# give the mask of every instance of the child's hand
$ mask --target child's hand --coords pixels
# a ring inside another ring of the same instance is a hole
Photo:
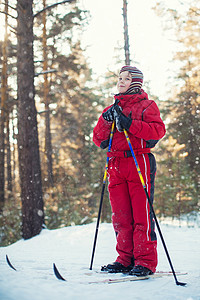
[[[115,118],[114,115],[114,105],[112,105],[107,111],[102,114],[103,118],[107,121],[109,122],[113,122]]]
[[[122,127],[119,119],[119,115],[117,118],[116,116],[116,127],[119,132],[123,132],[123,127]]]
[[[132,119],[131,118],[126,116],[122,113],[121,113],[116,119],[116,126],[119,132],[122,132],[124,128],[125,129],[128,131],[132,123]],[[117,119],[118,118],[118,122]],[[118,128],[119,126],[119,130]],[[117,124],[118,123],[118,126]]]
[[[114,118],[115,116],[117,130],[120,132],[123,132],[123,129],[129,130],[130,126],[131,126],[132,120],[130,117],[125,116],[122,112],[122,108],[119,106],[115,106],[114,109]]]

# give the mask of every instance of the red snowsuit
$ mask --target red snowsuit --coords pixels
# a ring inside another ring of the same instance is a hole
[[[135,261],[135,265],[141,265],[155,272],[157,264],[157,245],[154,222],[146,196],[142,185],[133,159],[130,154],[130,150],[124,133],[115,130],[112,143],[111,151],[109,154],[108,178],[109,182],[108,188],[112,210],[112,219],[113,225],[117,238],[117,244],[116,249],[119,255],[116,260],[126,267]],[[147,188],[151,200],[153,203],[154,186],[154,182],[156,170],[156,164],[154,156],[150,153],[150,149],[165,135],[165,127],[163,122],[160,117],[160,112],[155,102],[148,99],[148,95],[142,90],[139,94],[126,95],[120,94],[114,97],[120,101],[118,104],[122,107],[124,115],[131,117],[132,121],[128,134],[131,142]],[[110,133],[112,122],[107,122],[101,115],[93,132],[93,140],[96,145],[104,149],[108,146]],[[108,106],[103,112],[107,111],[112,106]]]

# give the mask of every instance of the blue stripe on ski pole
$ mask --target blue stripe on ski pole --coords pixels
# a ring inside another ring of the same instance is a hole
[[[127,131],[124,129],[125,136],[126,138],[130,149],[135,163],[140,179],[144,189],[146,189],[146,187],[141,171],[136,158],[131,142],[128,135]]]
[[[109,144],[108,148],[108,152],[110,152],[112,143],[113,136],[114,132],[114,128],[115,122],[113,121],[110,134]],[[104,175],[103,180],[103,184],[105,184],[107,175],[108,165],[109,160],[109,156],[107,156],[107,158],[106,162]]]

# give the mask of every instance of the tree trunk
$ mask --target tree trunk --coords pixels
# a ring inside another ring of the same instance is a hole
[[[52,157],[52,147],[51,138],[50,121],[49,100],[49,92],[48,75],[46,72],[44,75],[44,93],[45,113],[45,152],[47,164],[47,172],[48,180],[47,182],[48,186],[53,186],[53,178]],[[47,71],[48,66],[47,59],[47,47],[46,26],[46,11],[44,11],[43,14],[43,58],[44,60],[43,71]],[[43,5],[45,9],[46,6],[46,0],[43,0]]]
[[[11,161],[13,162],[12,169],[12,175],[11,173],[12,181],[12,187],[14,193],[16,190],[16,167],[17,163],[16,160],[17,154],[17,150],[14,142],[12,143],[13,151],[11,153]],[[11,124],[12,132],[11,141],[16,139],[15,127],[14,120],[15,116],[14,118],[14,111],[12,110],[11,120]]]
[[[130,57],[129,40],[128,30],[127,13],[127,1],[125,0],[123,0],[123,11],[124,27],[124,39],[125,45],[124,43],[125,57],[125,63],[126,65],[130,65]]]
[[[12,192],[12,174],[11,161],[11,157],[10,140],[10,135],[9,122],[10,124],[9,119],[9,113],[8,116],[6,123],[6,129],[7,127],[6,134],[6,148],[7,152],[6,150],[7,166],[7,190],[10,192]]]
[[[5,200],[4,185],[5,187],[5,160],[5,141],[4,126],[5,122],[4,119],[4,115],[2,112],[2,105],[1,107],[1,111],[0,128],[0,213],[4,212],[3,211]]]
[[[40,161],[38,136],[37,119],[37,113],[34,98],[35,94],[34,83],[34,71],[33,48],[33,13],[32,9],[33,1],[19,0],[17,2],[18,21],[17,30],[18,41],[17,56],[17,72],[18,94],[18,142],[19,164],[21,192],[22,208],[22,230],[23,238],[28,239],[40,233],[44,219],[41,172]]]
[[[7,41],[8,37],[7,36],[8,16],[8,0],[6,0],[5,3],[5,32],[2,50],[3,54],[2,73],[1,95],[1,108],[0,129],[0,213],[2,213],[5,201],[5,190],[4,192],[5,186],[5,135],[4,131],[5,127],[5,114],[6,108],[5,110],[7,99]]]

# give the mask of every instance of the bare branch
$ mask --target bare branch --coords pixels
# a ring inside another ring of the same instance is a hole
[[[54,73],[58,71],[55,69],[51,69],[49,70],[45,70],[39,73],[36,73],[35,76],[36,77],[43,74]]]
[[[188,9],[196,15],[200,15],[200,13],[196,10],[190,7],[190,9]]]
[[[15,17],[11,15],[10,14],[3,11],[0,11],[0,13],[7,15],[17,20],[17,17]]]
[[[108,70],[107,68],[108,72],[112,75],[110,76],[117,77],[118,77],[119,73],[118,75],[117,73],[112,71],[108,68]]]
[[[54,109],[50,109],[48,110],[39,111],[36,113],[40,114],[52,111],[54,111]]]
[[[45,61],[43,60],[35,60],[34,63],[43,63]]]
[[[9,31],[13,33],[16,35],[17,35],[17,31],[11,30]]]
[[[32,16],[35,18],[36,17],[43,12],[47,10],[57,6],[58,5],[63,4],[68,2],[71,3],[77,0],[66,0],[56,3],[53,4],[46,7]]]
[[[14,27],[9,24],[7,25],[17,33],[16,28],[17,27]]]
[[[2,5],[6,5],[10,8],[17,11],[18,10],[14,7],[6,3],[1,3]]]

